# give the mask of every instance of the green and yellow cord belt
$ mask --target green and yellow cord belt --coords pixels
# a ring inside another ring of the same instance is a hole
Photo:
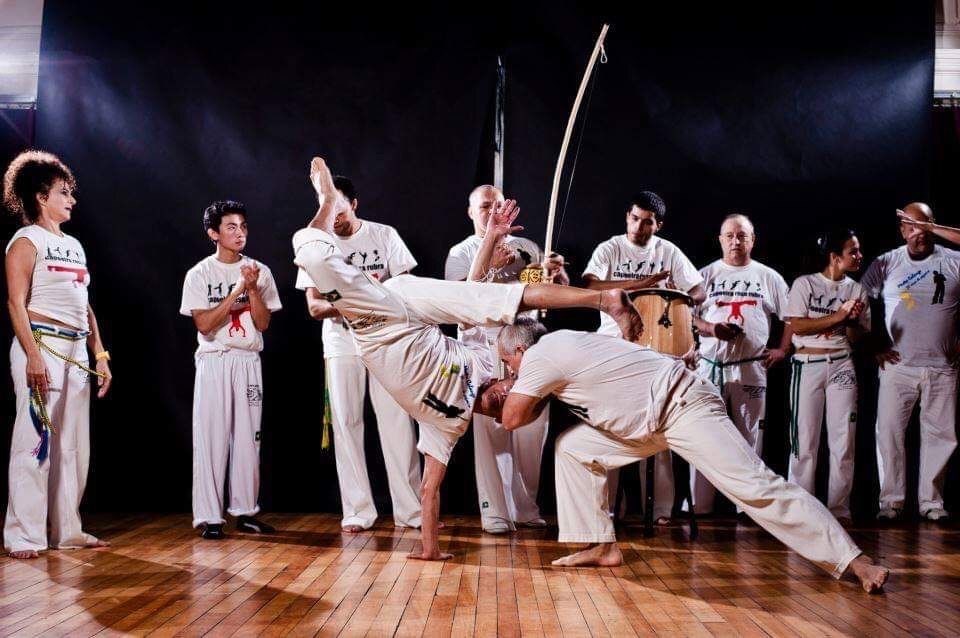
[[[32,333],[34,340],[39,348],[64,361],[75,366],[88,373],[97,377],[106,378],[105,374],[90,368],[77,360],[57,351],[43,341],[43,336],[59,338],[70,341],[76,341],[86,337],[78,333],[73,336],[55,331],[47,330],[33,326]],[[31,390],[31,400],[44,426],[55,434],[55,428],[51,422],[41,393]]]
[[[324,401],[322,423],[322,433],[321,450],[328,450],[330,447],[330,431],[332,424],[332,412],[328,385],[327,380],[327,374],[325,371],[324,378]]]

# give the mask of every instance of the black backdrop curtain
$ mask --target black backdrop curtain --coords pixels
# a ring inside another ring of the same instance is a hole
[[[720,256],[715,239],[722,216],[733,210],[750,214],[757,225],[756,257],[791,278],[811,269],[812,238],[821,225],[842,219],[858,230],[869,257],[898,243],[892,210],[905,202],[928,197],[933,45],[933,16],[922,2],[879,8],[875,4],[815,2],[795,7],[727,5],[606,11],[596,3],[487,3],[480,11],[417,5],[384,16],[372,3],[262,11],[217,4],[154,7],[51,1],[45,4],[36,145],[60,154],[80,180],[80,205],[67,230],[86,244],[93,280],[92,299],[114,358],[115,386],[111,399],[95,403],[88,508],[102,510],[187,510],[191,479],[190,421],[195,337],[190,320],[177,315],[183,274],[212,249],[201,230],[201,211],[213,198],[241,198],[250,208],[249,254],[273,268],[284,305],[266,335],[261,501],[268,510],[336,511],[339,506],[333,456],[319,451],[322,368],[319,325],[309,320],[294,280],[289,239],[315,208],[305,172],[311,155],[323,154],[335,170],[352,176],[360,189],[361,215],[396,226],[419,261],[418,275],[441,276],[446,249],[472,231],[464,212],[470,188],[493,177],[490,143],[497,54],[507,68],[506,192],[521,201],[526,234],[542,242],[550,182],[566,119],[583,67],[603,19],[614,22],[607,44],[609,62],[599,68],[558,246],[579,274],[595,244],[622,230],[626,199],[648,187],[663,194],[670,208],[663,235],[681,246],[699,267]],[[861,512],[870,508],[876,491],[872,427],[875,405],[873,372],[865,367],[855,500]],[[445,511],[476,511],[470,436],[455,451],[444,495]],[[771,379],[766,452],[775,469],[786,467],[783,371]],[[368,460],[380,511],[390,510],[372,419],[368,428]],[[592,314],[550,315],[553,326],[594,327]],[[542,493],[546,511],[552,511],[552,466],[547,449]],[[5,423],[12,423],[12,398],[1,396]]]

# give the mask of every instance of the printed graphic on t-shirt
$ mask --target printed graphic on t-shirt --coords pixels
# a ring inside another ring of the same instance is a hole
[[[945,296],[947,277],[941,264],[934,268],[924,268],[916,270],[897,282],[896,287],[900,292],[899,296],[908,310],[912,310],[920,303],[924,303],[923,290],[919,288],[924,285],[931,280],[934,288],[929,303],[930,305],[943,304]]]
[[[815,318],[821,318],[833,314],[848,299],[838,296],[834,296],[830,297],[826,294],[814,295],[812,292],[808,294],[808,308],[811,315],[820,315]],[[828,339],[845,334],[846,327],[844,323],[841,323],[826,329],[814,335],[817,338]]]
[[[241,314],[250,312],[249,298],[247,293],[242,293],[237,299],[230,311],[230,324],[228,330],[228,336],[232,337],[237,336],[246,337],[247,333],[241,322]],[[226,284],[222,281],[215,284],[208,283],[207,299],[211,308],[216,306],[224,300],[230,293],[237,283]]]
[[[369,249],[365,251],[361,249],[353,251],[346,255],[346,261],[377,280],[382,280],[387,267],[386,262],[378,249]]]
[[[751,282],[735,275],[712,280],[708,287],[708,299],[712,301],[717,308],[727,309],[726,316],[721,320],[728,323],[734,323],[744,327],[746,317],[744,313],[759,313],[764,316],[763,302],[765,294],[760,281]]]
[[[654,260],[642,260],[635,263],[631,258],[615,266],[613,273],[613,279],[623,280],[632,279],[639,279],[653,275],[664,271],[665,269],[663,260],[658,262]]]
[[[43,258],[48,272],[67,273],[72,279],[74,287],[80,287],[88,284],[88,272],[86,266],[85,256],[82,251],[75,249],[67,249],[56,246],[52,247],[48,245]]]

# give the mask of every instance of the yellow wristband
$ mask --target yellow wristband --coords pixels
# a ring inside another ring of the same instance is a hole
[[[109,351],[104,350],[95,354],[95,360],[99,361],[102,360],[110,361],[111,357]]]

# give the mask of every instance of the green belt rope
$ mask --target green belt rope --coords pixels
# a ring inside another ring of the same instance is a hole
[[[745,363],[749,363],[758,361],[762,361],[765,357],[760,356],[728,362],[723,362],[715,361],[702,357],[703,360],[711,364],[710,381],[716,385],[722,391],[725,381],[724,368]]]
[[[795,356],[792,360],[791,389],[789,398],[791,414],[790,423],[790,444],[791,452],[795,458],[799,458],[799,430],[798,423],[800,388],[800,383],[803,365],[817,363],[842,361],[850,356],[849,354],[844,354],[839,356],[820,359],[809,359],[805,361],[798,360]]]
[[[330,429],[332,425],[332,412],[326,370],[324,376],[324,401],[322,421],[322,433],[321,450],[327,450],[330,448]]]

